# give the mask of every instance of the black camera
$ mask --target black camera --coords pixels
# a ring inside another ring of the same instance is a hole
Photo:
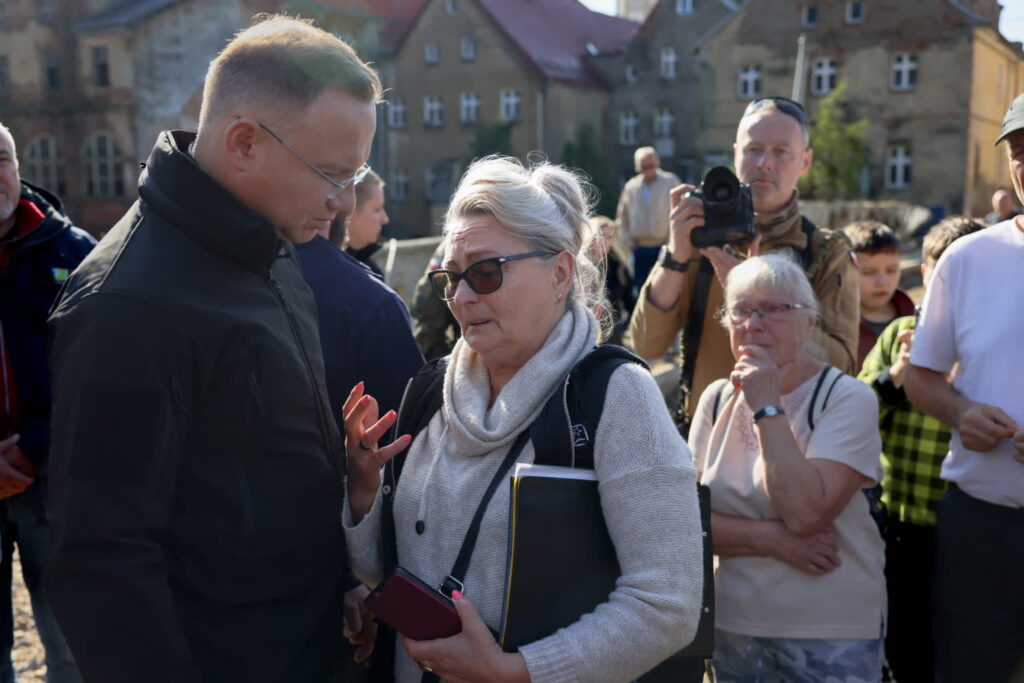
[[[709,170],[702,182],[701,189],[686,195],[700,198],[703,204],[705,223],[703,227],[694,229],[691,234],[691,241],[695,248],[720,247],[731,244],[739,244],[751,241],[756,233],[752,195],[749,185],[743,184],[727,167],[718,166]]]

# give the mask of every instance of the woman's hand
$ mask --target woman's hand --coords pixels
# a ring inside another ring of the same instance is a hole
[[[462,622],[462,632],[452,637],[427,641],[415,641],[403,638],[406,651],[412,659],[418,663],[423,671],[431,671],[443,680],[452,683],[478,683],[485,682],[508,683],[529,682],[529,674],[523,657],[517,653],[505,653],[500,649],[487,625],[483,622],[473,604],[458,591],[454,591],[452,595],[456,609]]]
[[[772,531],[769,535],[766,546],[771,556],[802,572],[815,576],[821,576],[838,568],[841,564],[835,533],[830,529],[805,536],[799,536],[790,531],[781,520],[770,522]]]
[[[378,420],[378,404],[372,396],[362,394],[365,385],[361,382],[353,388],[343,407],[348,478],[348,498],[354,521],[358,524],[369,511],[380,485],[380,468],[408,445],[413,438],[405,434],[383,448],[378,448],[378,441],[389,430],[396,420],[396,413],[392,410]]]
[[[739,347],[741,353],[730,376],[730,380],[738,391],[742,391],[749,407],[755,412],[766,405],[779,405],[781,398],[781,370],[771,358],[764,347],[747,343]]]

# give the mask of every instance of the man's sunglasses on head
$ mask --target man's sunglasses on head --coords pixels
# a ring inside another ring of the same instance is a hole
[[[746,108],[743,115],[743,119],[754,114],[770,105],[772,105],[780,111],[798,120],[799,123],[806,128],[809,127],[809,117],[802,105],[795,101],[784,97],[764,97],[752,101]]]

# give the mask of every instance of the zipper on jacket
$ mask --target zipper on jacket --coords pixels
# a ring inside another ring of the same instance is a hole
[[[312,389],[316,393],[317,384],[307,352],[302,340],[294,315],[281,290],[281,286],[272,273],[268,273],[268,282],[285,313],[296,344],[302,357]],[[329,458],[344,489],[344,474],[338,463],[336,454],[331,453],[332,447],[329,428],[324,411],[323,402],[317,394],[316,401],[322,437],[329,454]]]
[[[563,382],[562,395],[563,408],[565,416],[569,438],[571,458],[570,462],[572,468],[575,468],[575,441],[573,427],[569,410],[567,398],[568,388],[572,372],[570,371]]]

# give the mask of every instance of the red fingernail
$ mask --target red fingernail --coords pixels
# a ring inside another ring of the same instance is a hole
[[[452,598],[457,600],[463,598],[463,594],[458,590],[453,590],[452,593]]]

